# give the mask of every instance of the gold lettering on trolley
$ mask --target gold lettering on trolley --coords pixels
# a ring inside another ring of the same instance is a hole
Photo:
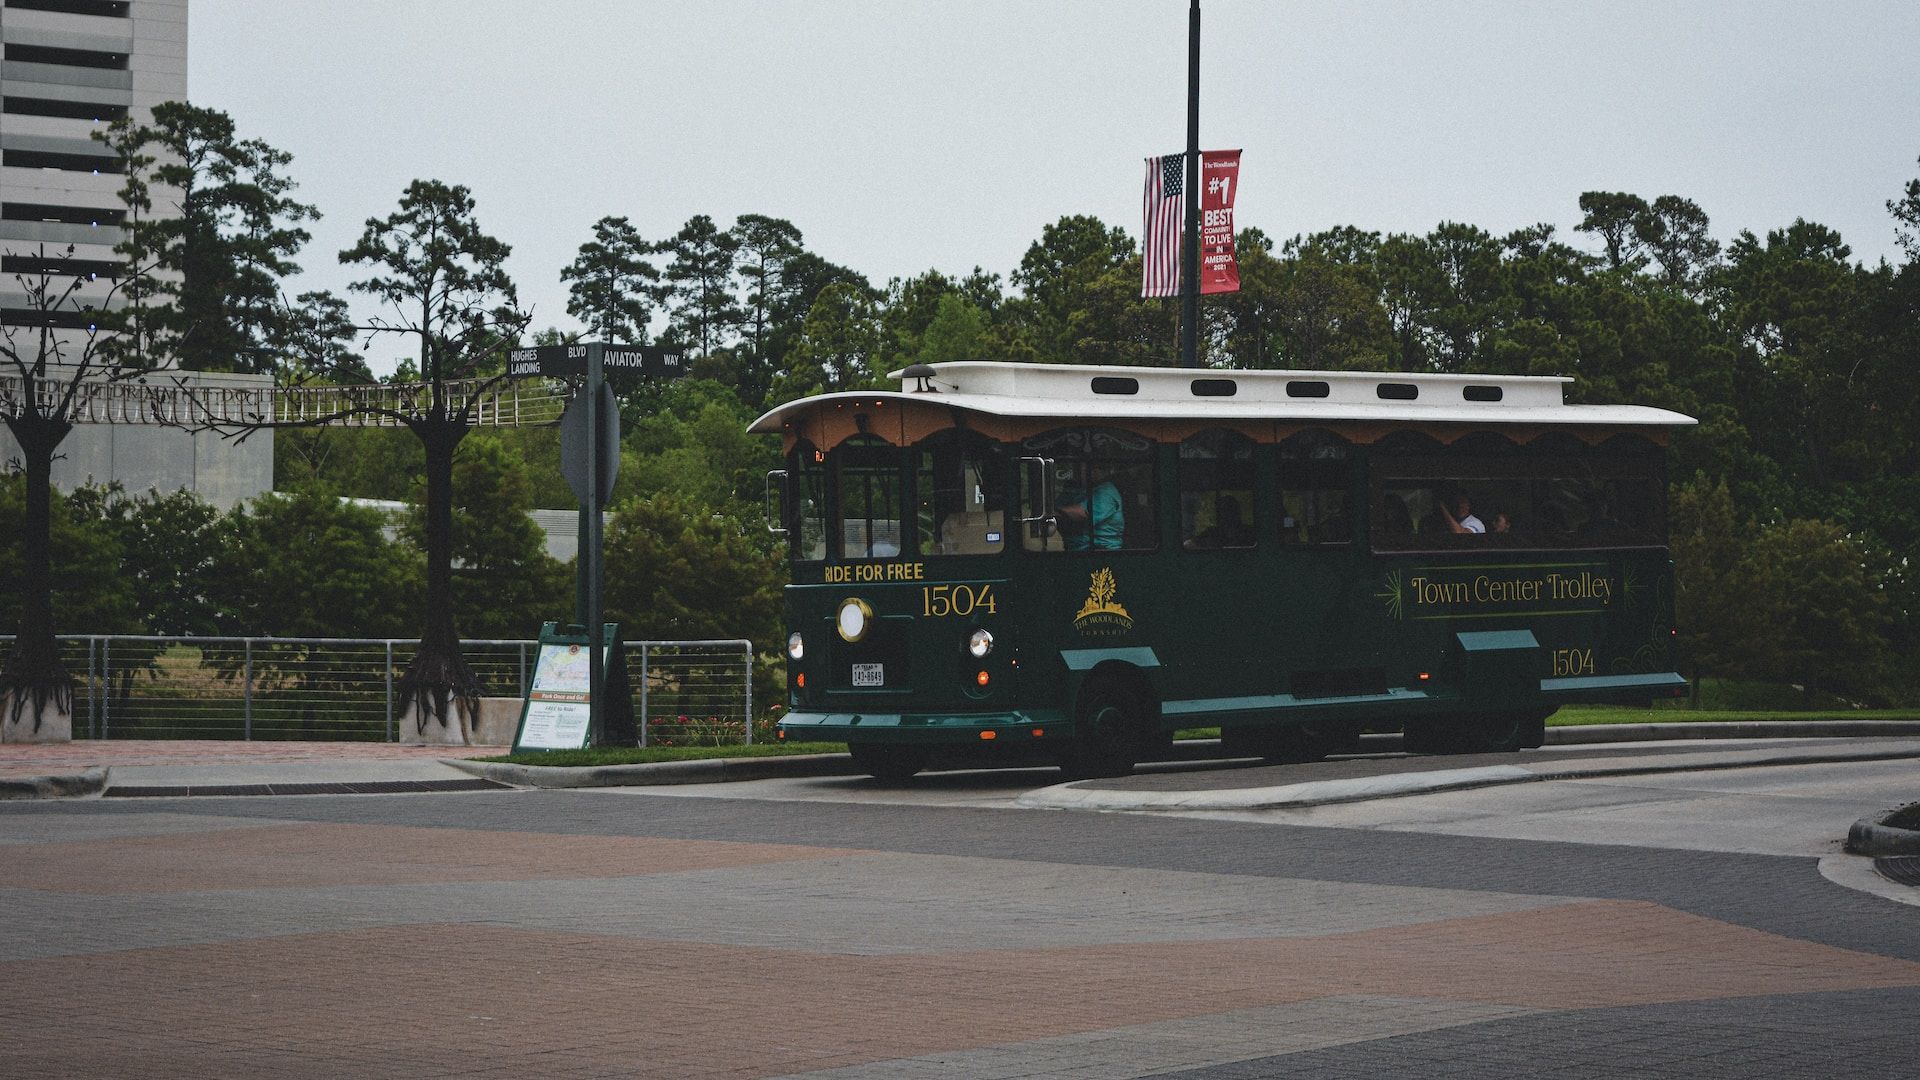
[[[1590,571],[1574,573],[1551,571],[1533,576],[1478,575],[1469,580],[1438,580],[1430,576],[1414,576],[1408,580],[1407,596],[1415,606],[1462,605],[1497,606],[1511,604],[1535,604],[1543,602],[1596,602],[1602,607],[1610,605],[1615,591],[1613,579]]]
[[[829,565],[824,568],[823,581],[830,584],[859,582],[864,583],[914,581],[924,580],[924,563],[859,563],[844,565]]]

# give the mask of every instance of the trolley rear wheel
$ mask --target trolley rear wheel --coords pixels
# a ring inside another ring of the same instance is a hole
[[[1360,728],[1350,723],[1301,723],[1260,727],[1227,727],[1222,729],[1222,751],[1227,756],[1254,756],[1275,764],[1302,763],[1317,761],[1332,755],[1356,753],[1359,749]]]
[[[1542,745],[1544,738],[1544,722],[1548,713],[1540,710],[1500,710],[1468,715],[1433,718],[1407,722],[1403,736],[1403,747],[1409,752],[1433,754],[1503,753]]]

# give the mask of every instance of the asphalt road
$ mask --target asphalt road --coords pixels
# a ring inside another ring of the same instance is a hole
[[[1104,814],[1015,808],[1014,801],[1058,772],[936,774],[899,788],[847,777],[649,790],[275,798],[208,798],[0,804],[0,1024],[8,1043],[0,1073],[41,1076],[582,1076],[882,1078],[1159,1077],[1913,1077],[1912,1017],[1920,1010],[1920,908],[1834,882],[1820,868],[1854,816],[1906,798],[1911,763],[1857,763],[1538,783],[1246,815]]]

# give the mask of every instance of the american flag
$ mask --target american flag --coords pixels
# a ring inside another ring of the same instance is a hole
[[[1167,297],[1180,295],[1180,253],[1184,222],[1184,178],[1185,154],[1175,154],[1145,159],[1147,164],[1143,211],[1143,297]]]

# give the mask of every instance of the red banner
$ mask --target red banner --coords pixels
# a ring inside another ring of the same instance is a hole
[[[1235,191],[1237,187],[1241,150],[1201,152],[1200,244],[1201,248],[1200,271],[1201,290],[1202,295],[1238,291],[1240,286],[1234,243],[1233,211]]]

